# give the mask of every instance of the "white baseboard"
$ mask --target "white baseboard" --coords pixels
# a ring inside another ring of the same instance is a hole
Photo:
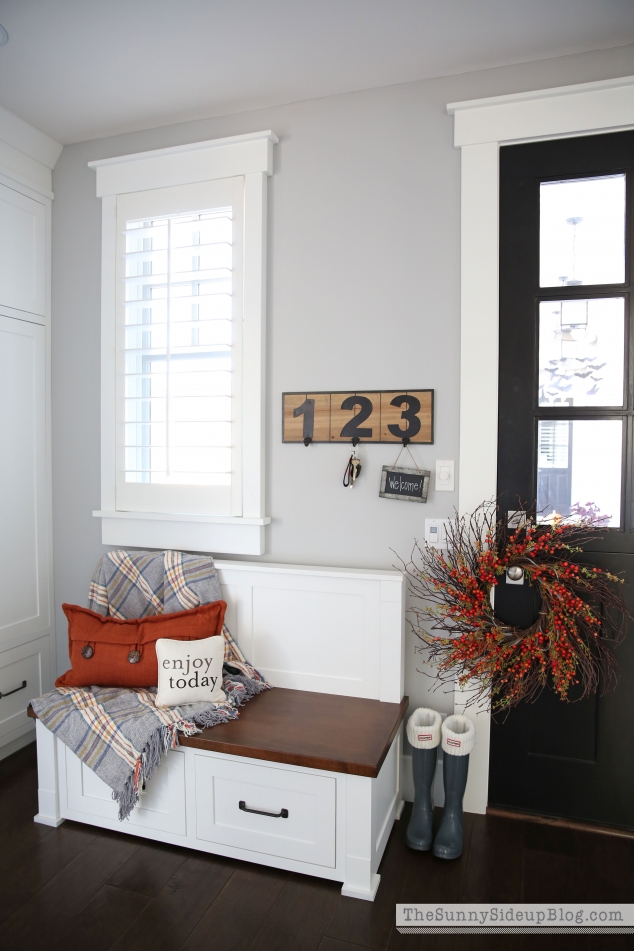
[[[380,882],[381,877],[379,874],[375,873],[372,878],[371,886],[369,890],[366,890],[351,886],[344,883],[341,890],[341,894],[346,897],[350,897],[370,901],[374,901]]]
[[[56,819],[39,813],[34,816],[33,821],[39,824],[41,824],[56,828],[66,821],[64,818],[58,818]]]

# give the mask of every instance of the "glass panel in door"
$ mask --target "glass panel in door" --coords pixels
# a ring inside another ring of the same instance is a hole
[[[624,356],[625,334],[624,297],[613,298],[542,301],[539,307],[539,406],[608,406],[623,407],[624,387]]]
[[[623,283],[625,279],[625,220],[626,176],[618,173],[611,175],[544,182],[540,186],[540,269],[539,282],[541,287],[611,284]]]
[[[599,524],[612,528],[620,528],[622,465],[623,421],[619,419],[541,419],[538,425],[537,499],[538,521],[551,522],[561,518],[568,520],[590,517],[599,520]]]

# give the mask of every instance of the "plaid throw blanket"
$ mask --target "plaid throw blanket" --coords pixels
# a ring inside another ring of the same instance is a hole
[[[119,803],[119,820],[128,819],[165,751],[178,747],[178,731],[191,735],[203,729],[238,717],[238,707],[269,686],[248,662],[225,626],[223,632],[225,643],[223,689],[228,700],[219,704],[200,703],[171,708],[156,708],[155,701],[156,691],[151,689],[96,687],[85,689],[60,687],[30,702],[39,719],[112,789],[113,798]],[[139,617],[188,609],[220,598],[220,591],[212,559],[175,552],[134,552],[114,551],[102,556],[90,586],[89,608],[105,616],[110,614],[120,618]]]
[[[152,552],[111,551],[101,558],[90,583],[88,608],[105,616],[128,619],[192,609],[202,604],[220,600],[221,594],[213,559],[207,556],[197,556],[176,551]]]

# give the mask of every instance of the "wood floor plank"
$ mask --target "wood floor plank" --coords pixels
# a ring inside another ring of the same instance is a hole
[[[395,823],[379,869],[381,881],[374,903],[348,897],[341,897],[326,931],[327,936],[346,942],[352,942],[377,951],[383,951],[387,946],[395,919],[395,903],[401,900],[400,895],[411,864],[419,857],[405,845],[405,833],[412,807],[406,807],[400,821]]]
[[[533,851],[543,852],[561,855],[574,856],[578,854],[579,838],[576,830],[564,827],[560,827],[526,821],[524,824],[524,848]]]
[[[85,948],[91,951],[107,951],[118,938],[127,931],[131,924],[137,919],[151,899],[146,896],[108,885],[104,885],[84,908],[61,928],[50,946],[50,951],[65,951],[72,948]]]
[[[37,770],[37,760],[36,743],[34,741],[21,749],[0,761],[0,787],[6,789],[9,785],[14,777],[22,777],[29,769],[33,770]]]
[[[196,926],[183,947],[183,951],[230,951],[248,951],[287,881],[289,873],[263,867],[246,864],[238,868]]]
[[[521,901],[522,891],[524,827],[522,822],[493,816],[475,815],[472,820],[472,829],[465,875],[460,900],[464,902],[514,902]]]
[[[434,902],[438,901],[453,902],[460,901],[467,867],[474,820],[474,814],[465,814],[463,852],[459,858],[452,860],[437,859],[431,850],[427,852],[414,852],[406,881],[398,899],[399,902]],[[437,827],[442,815],[441,810],[435,810],[435,829]]]
[[[304,876],[294,875],[285,885],[252,945],[252,951],[317,951],[336,904],[340,897],[340,884],[330,881],[311,878]]]
[[[324,936],[319,946],[318,951],[359,951],[363,946],[358,944],[345,941],[343,941],[326,936]]]
[[[89,827],[74,823],[66,823],[57,829],[51,829],[52,834],[26,848],[14,856],[10,865],[0,870],[0,923],[7,918],[34,895],[48,882],[86,848],[96,838],[94,830]]]
[[[30,951],[50,951],[51,937],[57,934],[64,925],[88,903],[119,867],[125,863],[139,846],[137,841],[131,837],[99,830],[99,834],[76,858],[67,865],[27,902],[2,923],[2,937],[7,947],[24,948]]]
[[[433,935],[401,934],[394,926],[388,944],[387,951],[462,951],[462,947],[454,942],[462,939],[464,935]]]
[[[0,795],[0,835],[4,836],[14,830],[19,823],[24,827],[23,831],[27,831],[26,826],[31,823],[38,810],[37,796],[33,792],[34,783],[38,780],[34,777],[25,777],[24,781],[16,785],[4,795]],[[39,840],[50,833],[50,826],[33,823],[37,827],[33,831]]]
[[[581,893],[581,877],[588,874],[588,870],[581,870],[575,856],[525,850],[523,864],[523,902],[544,902],[548,903],[577,902]]]
[[[634,840],[584,832],[577,832],[578,846],[577,858],[580,868],[591,869],[593,874],[579,875],[579,900],[591,902],[631,902],[634,894]]]
[[[42,842],[54,832],[52,828],[33,822],[33,815],[36,814],[29,809],[22,815],[15,815],[0,828],[0,841],[2,845],[0,849],[0,875],[3,870],[10,870],[22,854],[26,851]]]
[[[190,854],[132,925],[112,947],[118,951],[146,951],[150,948],[154,951],[179,951],[209,907],[234,872],[236,863],[222,857],[197,854]]]
[[[109,884],[113,886],[123,888],[152,898],[156,896],[191,854],[188,850],[161,843],[154,843],[150,841],[143,844],[133,856],[110,879]]]

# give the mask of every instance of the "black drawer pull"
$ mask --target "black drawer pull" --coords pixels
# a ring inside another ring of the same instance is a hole
[[[239,809],[242,811],[275,818],[288,818],[289,814],[288,809],[283,808],[279,813],[273,813],[255,809],[248,808],[245,801],[239,801]]]
[[[13,690],[4,693],[0,692],[0,699],[7,697],[27,687],[27,682],[28,681],[24,680],[21,685]]]

